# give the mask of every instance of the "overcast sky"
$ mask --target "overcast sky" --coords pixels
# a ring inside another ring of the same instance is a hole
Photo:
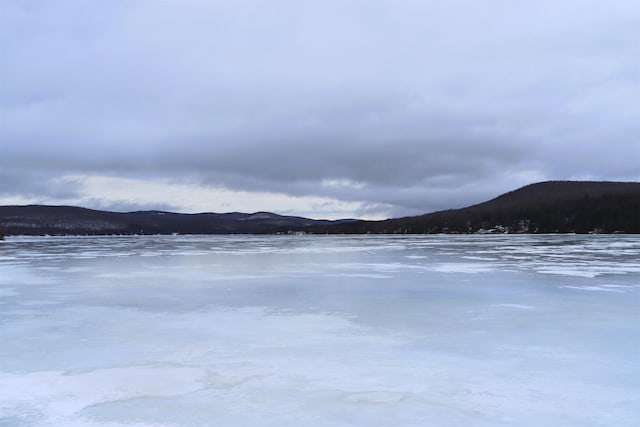
[[[314,217],[383,217],[415,214],[476,203],[538,180],[575,179],[640,181],[640,4],[637,0],[479,1],[199,1],[0,1],[0,204],[71,204],[116,210],[161,209],[185,212],[270,211]]]

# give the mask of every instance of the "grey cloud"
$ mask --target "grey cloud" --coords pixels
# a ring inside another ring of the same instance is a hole
[[[640,10],[633,2],[568,1],[562,2],[373,2],[192,2],[56,2],[2,2],[0,13],[0,48],[7,65],[0,69],[0,134],[2,194],[19,191],[63,197],[53,177],[77,173],[170,178],[245,190],[276,191],[294,195],[316,195],[363,202],[366,207],[400,215],[473,203],[526,183],[528,177],[639,180],[640,84],[638,29]],[[358,188],[322,186],[323,180],[346,180],[359,183]]]
[[[44,198],[53,200],[58,199],[71,199],[78,198],[81,193],[80,183],[66,182],[56,179],[56,175],[48,171],[43,172],[14,168],[3,165],[3,169],[0,172],[0,195],[30,197]]]

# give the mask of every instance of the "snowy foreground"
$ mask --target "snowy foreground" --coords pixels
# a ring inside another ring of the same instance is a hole
[[[640,236],[503,236],[208,236],[64,238],[12,238],[0,243],[0,426],[564,426],[636,426],[640,420]]]

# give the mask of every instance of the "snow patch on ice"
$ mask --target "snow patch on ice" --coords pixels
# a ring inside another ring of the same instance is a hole
[[[383,279],[388,279],[393,277],[393,276],[381,274],[369,273],[370,274],[364,273],[345,273],[341,274],[327,274],[324,276],[329,277],[347,277],[360,278]]]
[[[101,403],[136,398],[146,396],[176,396],[199,390],[206,386],[208,375],[207,369],[177,365],[148,365],[101,369],[73,375],[60,371],[40,371],[23,374],[0,372],[0,401],[3,409],[27,405],[39,407],[45,417],[53,419],[70,416],[89,406]]]
[[[601,286],[571,286],[567,285],[565,286],[561,286],[561,288],[572,289],[574,289],[586,291],[601,291],[619,293],[623,293],[623,291]]]
[[[521,304],[511,303],[502,303],[500,304],[494,304],[491,306],[496,307],[510,308],[519,309],[529,310],[535,308],[534,306]]]
[[[436,265],[432,268],[434,271],[446,273],[464,273],[473,274],[477,273],[490,272],[494,270],[493,266],[489,264],[471,263],[444,263],[442,264]]]
[[[369,403],[373,404],[378,403],[395,403],[401,401],[405,396],[401,393],[385,391],[367,391],[369,392],[352,393],[344,396],[344,401],[351,403]]]

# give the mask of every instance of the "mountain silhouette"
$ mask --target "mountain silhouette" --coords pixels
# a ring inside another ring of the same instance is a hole
[[[78,207],[34,205],[20,206],[0,206],[0,234],[19,235],[100,235],[123,234],[268,234],[285,233],[348,234],[381,233],[404,234],[467,233],[640,233],[640,183],[630,182],[562,181],[550,181],[529,185],[482,203],[460,209],[447,210],[416,216],[376,221],[353,220],[349,219],[332,221],[280,215],[268,212],[244,213],[209,213],[187,214],[158,211],[142,211],[123,213],[95,210]]]

